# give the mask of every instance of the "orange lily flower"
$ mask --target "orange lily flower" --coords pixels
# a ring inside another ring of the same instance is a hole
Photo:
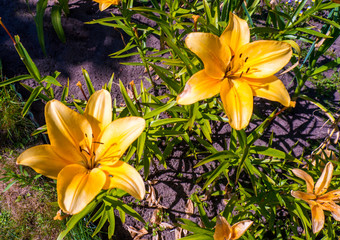
[[[99,3],[99,7],[100,11],[104,11],[105,10],[112,5],[118,5],[120,1],[121,0],[92,0],[94,1],[98,3]]]
[[[221,216],[217,216],[216,222],[216,226],[214,236],[214,240],[234,240],[238,239],[246,232],[248,228],[252,225],[253,221],[249,220],[240,221],[232,226],[230,226],[230,225],[225,218]]]
[[[49,101],[45,107],[45,116],[48,135],[51,143],[30,148],[23,152],[17,159],[17,164],[29,166],[39,173],[53,179],[57,179],[58,204],[63,211],[68,214],[76,214],[83,210],[96,196],[103,189],[119,188],[139,199],[143,199],[145,194],[145,188],[143,179],[134,167],[124,162],[119,160],[126,150],[139,136],[145,128],[145,119],[137,117],[127,117],[112,121],[112,101],[109,92],[105,90],[101,90],[94,93],[90,98],[83,115],[72,110],[57,100]]]
[[[299,169],[293,169],[292,172],[298,177],[306,181],[307,188],[307,192],[295,191],[291,190],[291,195],[296,198],[306,201],[310,205],[312,216],[312,228],[314,233],[321,231],[324,225],[325,218],[323,210],[331,211],[333,217],[336,221],[340,221],[340,206],[336,204],[340,199],[340,189],[331,191],[326,193],[331,181],[333,173],[333,166],[331,162],[328,162],[325,167],[319,179],[314,186],[314,182],[311,176],[305,172]]]
[[[279,102],[287,107],[290,106],[290,97],[283,83],[274,74],[283,68],[290,60],[292,53],[291,46],[285,42],[266,40],[255,41],[250,43],[250,32],[246,21],[231,13],[229,23],[227,27],[220,37],[209,33],[195,32],[189,34],[185,40],[187,46],[193,52],[204,62],[204,69],[194,74],[188,81],[182,93],[178,95],[177,100],[178,104],[188,105],[204,99],[212,97],[220,93],[224,108],[229,120],[231,127],[238,130],[245,128],[249,123],[253,110],[253,96],[255,96]]]

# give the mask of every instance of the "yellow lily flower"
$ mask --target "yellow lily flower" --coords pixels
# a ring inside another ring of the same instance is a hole
[[[204,62],[204,69],[194,74],[188,81],[182,93],[178,95],[177,102],[184,105],[191,104],[204,99],[212,97],[217,94],[220,93],[224,108],[229,120],[231,127],[238,130],[242,129],[248,125],[253,111],[253,96],[264,98],[274,101],[278,101],[286,107],[290,106],[290,97],[283,83],[274,75],[288,63],[292,54],[291,46],[285,42],[266,40],[255,41],[250,43],[250,32],[246,21],[231,13],[229,23],[227,27],[220,37],[209,33],[195,32],[189,34],[185,40],[187,46],[193,52]]]
[[[135,141],[145,128],[145,119],[137,117],[127,117],[112,121],[112,101],[109,92],[105,90],[101,90],[94,93],[90,98],[86,107],[84,114],[80,114],[67,107],[62,103],[56,100],[49,101],[45,107],[45,117],[50,144],[32,147],[23,152],[17,159],[17,164],[29,166],[39,173],[53,179],[57,179],[58,202],[61,209],[68,214],[76,214],[83,210],[96,196],[103,189],[120,188],[139,199],[143,199],[145,194],[145,188],[143,180],[135,168],[124,162],[119,160],[131,143]]]
[[[92,0],[95,2],[99,3],[99,7],[100,11],[104,11],[105,10],[112,5],[118,5],[120,1],[121,0]]]
[[[314,187],[314,182],[311,176],[305,172],[299,169],[293,169],[292,172],[298,177],[306,181],[307,188],[307,192],[295,191],[291,190],[291,195],[296,198],[301,199],[305,201],[310,205],[312,216],[312,225],[313,233],[317,233],[323,228],[325,219],[324,212],[322,211],[326,210],[331,212],[333,217],[336,221],[340,221],[340,206],[336,204],[340,199],[340,189],[331,191],[326,193],[331,181],[333,172],[333,166],[331,162],[328,162],[325,167],[320,177]]]
[[[248,228],[252,225],[253,221],[249,220],[240,221],[232,226],[230,226],[230,225],[225,218],[221,216],[217,216],[216,222],[216,226],[214,236],[214,240],[234,240],[238,239],[246,232]]]

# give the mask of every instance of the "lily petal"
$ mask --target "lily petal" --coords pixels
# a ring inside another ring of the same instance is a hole
[[[105,173],[101,170],[97,168],[90,170],[80,165],[76,164],[71,164],[62,169],[58,176],[57,182],[58,202],[60,207],[65,213],[70,214],[74,214],[78,213],[84,209],[96,196],[100,192],[106,181],[106,177]]]
[[[56,152],[56,148],[50,145],[40,145],[28,149],[21,153],[17,160],[17,164],[28,166],[34,169],[36,172],[53,179],[57,179],[58,174],[62,169],[68,165],[74,163],[60,157]]]
[[[255,96],[267,99],[272,101],[276,101],[287,107],[291,106],[290,105],[291,100],[288,92],[286,88],[280,79],[278,79],[275,75],[269,77],[261,79],[254,79],[244,78],[250,86],[253,91],[254,96]],[[262,85],[257,85],[257,81],[262,83]]]
[[[307,187],[307,193],[308,193],[312,194],[314,189],[314,182],[312,178],[309,174],[302,170],[298,169],[293,169],[292,171],[294,174],[296,176],[304,180],[305,180]]]
[[[208,75],[214,78],[221,79],[224,77],[226,68],[228,66],[231,56],[230,50],[229,46],[222,46],[219,37],[210,33],[195,32],[188,34],[185,40],[187,47],[193,52],[203,61],[205,70]]]
[[[321,207],[325,210],[327,210],[331,212],[333,217],[336,221],[340,221],[340,206],[333,202],[334,201],[328,201],[330,202],[326,202],[320,203]]]
[[[232,128],[239,130],[245,128],[249,123],[253,110],[253,94],[251,89],[248,83],[239,80],[235,81],[229,79],[225,79],[222,84],[221,91],[220,95],[222,100],[225,111],[229,119],[229,122]]]
[[[320,177],[316,183],[315,186],[315,194],[317,195],[321,195],[326,192],[330,184],[332,178],[333,172],[333,166],[331,162],[328,162],[325,167]]]
[[[182,93],[177,96],[177,103],[179,104],[186,105],[194,103],[200,100],[206,99],[214,96],[218,94],[220,91],[221,86],[222,82],[221,80],[210,77],[205,71],[206,70],[201,70],[193,75],[187,82],[184,89]]]
[[[235,56],[234,62],[239,64],[234,67],[238,71],[233,75],[238,76],[241,75],[246,78],[265,78],[275,74],[285,66],[290,60],[292,53],[291,46],[287,43],[278,41],[264,40],[260,40],[258,41],[252,42],[245,45],[240,48]]]
[[[56,100],[52,100],[47,103],[45,107],[45,115],[48,135],[52,146],[56,147],[56,152],[64,159],[69,160],[73,162],[82,162],[83,160],[82,156],[79,150],[79,147],[89,152],[92,141],[92,131],[91,126],[86,117],[74,111],[67,107],[62,103]]]
[[[112,164],[119,160],[126,150],[140,135],[143,131],[145,127],[145,119],[138,117],[127,117],[118,119],[110,123],[101,134],[98,139],[99,144],[97,145],[98,147],[96,151],[96,158],[99,159],[100,163],[106,162],[110,162]]]
[[[336,190],[334,190],[327,193],[323,195],[318,197],[318,199],[331,201],[338,200],[340,199],[340,189]]]
[[[245,220],[237,223],[232,226],[232,234],[231,239],[235,240],[241,237],[253,223],[253,221],[249,220]]]
[[[216,220],[216,224],[214,236],[214,240],[231,240],[232,230],[230,225],[225,218],[221,216],[217,216]]]
[[[312,193],[307,193],[299,191],[293,191],[292,189],[291,194],[292,196],[299,199],[303,200],[309,203],[310,203],[310,200],[316,200],[316,195]]]
[[[319,205],[313,205],[312,207],[311,205],[312,221],[312,225],[313,233],[317,233],[317,232],[321,231],[324,226],[324,224],[325,218],[324,213],[322,209]]]
[[[234,14],[230,12],[229,18],[229,22],[227,27],[224,31],[220,37],[220,40],[223,46],[228,45],[229,45],[232,51],[233,51],[233,55],[237,52],[240,47],[250,42],[250,33],[248,25],[246,21],[240,18]]]
[[[100,11],[104,11],[105,10],[113,4],[110,3],[99,3],[99,7]]]
[[[85,110],[84,115],[88,120],[91,125],[93,133],[95,137],[95,138],[99,136],[100,132],[104,130],[106,126],[108,126],[112,121],[112,101],[110,93],[106,90],[102,89],[102,90],[97,91],[92,95],[91,96],[89,100]]]
[[[111,166],[103,164],[99,168],[104,171],[109,181],[103,188],[104,189],[118,188],[125,191],[134,197],[140,200],[144,198],[145,194],[145,187],[144,182],[142,178],[136,169],[130,165],[122,161],[118,161],[117,163]]]

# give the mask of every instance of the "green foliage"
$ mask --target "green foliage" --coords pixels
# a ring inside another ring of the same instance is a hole
[[[140,116],[146,120],[146,129],[141,135],[128,149],[122,160],[135,166],[138,170],[143,169],[145,181],[149,177],[151,164],[160,165],[167,169],[167,160],[180,144],[186,146],[185,157],[194,157],[197,162],[195,168],[205,166],[211,169],[203,173],[195,183],[203,186],[189,198],[193,201],[202,222],[201,225],[187,219],[178,219],[180,227],[192,233],[182,239],[212,239],[217,216],[210,217],[206,209],[208,197],[219,197],[224,199],[225,207],[220,213],[231,225],[242,220],[253,220],[253,225],[242,238],[247,239],[318,239],[323,238],[334,239],[340,232],[339,224],[333,224],[333,217],[326,211],[325,226],[321,232],[316,234],[311,233],[311,216],[309,204],[291,197],[290,191],[305,189],[305,182],[293,175],[291,169],[304,167],[315,180],[321,175],[323,163],[333,161],[335,168],[335,176],[339,175],[338,163],[331,159],[319,157],[315,166],[303,155],[298,159],[292,155],[293,147],[288,153],[271,147],[275,136],[271,134],[267,144],[258,145],[258,141],[267,132],[272,121],[286,109],[274,110],[267,118],[256,117],[263,122],[252,131],[234,130],[227,134],[228,144],[225,143],[222,150],[215,148],[213,132],[216,125],[228,123],[221,101],[215,97],[187,106],[178,106],[176,99],[190,77],[204,67],[202,61],[185,46],[184,37],[193,31],[208,32],[220,36],[227,25],[230,11],[249,22],[252,39],[278,40],[287,42],[293,47],[294,53],[291,62],[295,85],[293,100],[303,99],[317,106],[329,118],[334,130],[337,130],[339,119],[335,102],[327,106],[304,94],[309,80],[322,90],[339,91],[339,59],[330,54],[332,46],[339,36],[339,5],[328,1],[265,1],[254,0],[242,1],[191,1],[177,0],[143,1],[123,0],[119,8],[120,13],[109,17],[95,20],[87,24],[99,24],[124,32],[128,39],[123,39],[125,47],[109,56],[121,59],[139,55],[141,61],[121,63],[127,65],[144,66],[148,76],[144,79],[152,86],[147,88],[142,80],[139,88],[132,82],[127,86],[120,81],[119,86],[125,105],[118,105],[115,100],[112,109],[114,119],[130,116]],[[98,236],[104,232],[108,238],[114,237],[115,223],[115,209],[124,223],[126,213],[139,221],[146,222],[129,204],[124,203],[121,199],[126,193],[120,190],[115,189],[107,191],[103,191],[81,212],[67,219],[66,227],[57,238],[62,239],[66,236],[76,236],[79,240]],[[21,84],[32,93],[23,107],[22,115],[26,115],[32,103],[37,99],[48,101],[54,99],[54,87],[61,86],[57,79],[59,71],[50,76],[42,76],[18,37],[15,37],[16,48],[29,73],[0,82],[1,88],[28,79],[34,79],[38,85],[34,88]],[[21,168],[19,174],[8,171],[2,181],[32,186],[39,175],[33,178]],[[67,1],[61,1],[52,8],[52,22],[61,40],[65,39],[60,22],[61,11],[67,12]],[[63,89],[61,101],[76,108],[78,112],[83,113],[87,103],[88,96],[83,92],[85,100],[75,99],[69,103],[65,101],[69,91],[69,82]],[[40,42],[43,48],[42,17],[46,8],[46,1],[39,0],[36,21]],[[87,91],[91,95],[95,92],[89,73],[82,69]],[[160,46],[149,47],[146,40],[151,36],[156,36],[160,42]],[[146,24],[134,20],[135,15],[141,15],[155,24]],[[331,183],[331,189],[339,189],[339,180],[335,178]],[[113,81],[113,76],[104,87],[110,92]],[[83,224],[95,224],[91,231],[86,231]],[[146,228],[153,228],[154,233],[163,230],[146,223]],[[46,126],[42,126],[33,133],[38,134],[46,131]],[[330,61],[321,65],[319,61],[327,55]],[[317,29],[311,25],[315,21],[323,26]],[[329,141],[322,147],[329,147]],[[218,188],[222,183],[225,189]],[[324,78],[331,73],[332,77]],[[3,221],[8,221],[6,215]]]

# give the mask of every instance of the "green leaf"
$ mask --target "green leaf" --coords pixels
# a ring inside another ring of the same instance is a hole
[[[231,151],[226,150],[224,151],[218,152],[209,156],[210,157],[205,158],[195,165],[194,168],[196,168],[212,161],[218,160],[222,161],[226,159],[232,158],[236,158],[240,157]]]
[[[334,60],[330,62],[328,62],[319,67],[312,72],[311,75],[312,76],[316,75],[333,68],[336,67],[338,67],[340,64],[340,57],[339,57]],[[1,82],[0,85],[1,87]]]
[[[21,76],[14,77],[1,82],[0,83],[0,87],[3,87],[10,84],[14,84],[13,83],[25,80],[33,78],[31,75],[19,75]]]
[[[67,226],[65,230],[60,233],[57,239],[57,240],[61,240],[66,236],[69,231],[73,229],[75,225],[89,213],[93,211],[97,204],[97,201],[95,200],[90,203],[79,213],[75,215],[74,215],[67,221],[66,226]]]
[[[67,79],[67,83],[65,87],[64,86],[61,98],[61,102],[64,102],[66,98],[67,96],[68,98],[69,88],[69,79]]]
[[[156,109],[155,109],[152,111],[144,115],[144,119],[148,119],[160,114],[161,113],[162,113],[171,108],[177,104],[176,101],[171,101],[173,102],[170,102],[161,106]]]
[[[87,87],[90,97],[95,91],[95,90],[92,84],[91,80],[87,71],[83,68],[82,67],[82,72],[85,80],[86,82]]]
[[[217,178],[221,175],[224,170],[229,167],[229,162],[227,161],[223,161],[210,175],[208,179],[206,181],[202,189],[203,189],[203,190]]]
[[[106,211],[103,211],[103,214],[102,214],[98,224],[97,225],[97,226],[91,237],[93,238],[102,228],[107,221],[108,217]]]
[[[60,86],[63,86],[56,80],[57,79],[51,76],[47,76],[43,78],[42,81],[46,81],[44,82],[58,86],[62,87]]]
[[[44,35],[43,26],[43,17],[47,6],[48,0],[40,0],[37,2],[36,9],[36,15],[34,19],[36,26],[38,37],[39,43],[44,54],[45,55],[46,55],[46,51]]]
[[[24,47],[20,41],[19,35],[18,37],[16,34],[15,39],[15,43],[16,41],[15,47],[21,59],[22,60],[31,76],[38,82],[40,83],[41,81],[41,77],[40,73],[35,64],[32,60],[27,51]]]
[[[146,137],[146,132],[142,132],[142,134],[138,137],[137,142],[137,155],[138,163],[141,159],[141,157],[143,153],[145,145]]]
[[[127,107],[127,108],[133,116],[140,116],[140,114],[137,109],[136,107],[128,95],[126,89],[121,81],[119,79],[120,90],[122,94]]]
[[[106,210],[106,216],[107,214],[109,224],[110,224],[108,228],[108,235],[109,239],[111,239],[114,233],[115,229],[115,220],[114,209],[112,207],[108,207],[110,208]]]
[[[280,150],[264,146],[251,146],[250,149],[250,153],[253,154],[258,154],[273,157],[281,159],[284,159],[293,161],[297,160],[299,160],[294,157]]]
[[[188,120],[189,119],[177,118],[168,118],[164,119],[158,119],[151,122],[150,127],[156,127],[164,125],[173,124],[181,122],[187,122]]]
[[[319,32],[311,29],[303,28],[301,28],[297,27],[299,28],[294,28],[295,30],[305,33],[313,35],[318,37],[325,38],[332,38],[332,37]]]
[[[194,236],[197,234],[206,234],[208,237],[210,234],[210,240],[211,240],[211,238],[214,233],[213,231],[200,227],[199,225],[187,219],[181,218],[179,218],[178,221],[182,222],[185,224],[180,224],[180,227],[196,234],[189,237]],[[183,239],[182,237],[181,239]]]
[[[132,208],[126,204],[125,204],[119,200],[118,200],[115,198],[110,196],[106,196],[104,199],[105,202],[112,205],[118,207],[116,208],[120,208],[126,213],[138,220],[144,223],[145,223],[144,219]]]
[[[22,112],[21,111],[22,116],[25,116],[29,110],[30,107],[40,93],[43,89],[43,87],[39,86],[37,87],[32,91],[30,96],[24,106]]]
[[[53,7],[52,5],[51,15],[51,19],[53,27],[57,35],[61,42],[65,43],[66,41],[65,35],[63,29],[61,22],[61,11],[62,9],[60,5],[54,5]]]

